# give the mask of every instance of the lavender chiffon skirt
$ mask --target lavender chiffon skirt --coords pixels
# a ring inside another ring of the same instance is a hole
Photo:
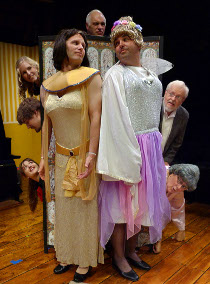
[[[99,195],[100,240],[101,244],[104,248],[112,234],[114,229],[115,223],[127,223],[127,239],[139,232],[142,224],[145,225],[145,214],[149,224],[150,240],[152,244],[162,238],[162,231],[168,222],[170,222],[170,205],[166,195],[166,170],[162,156],[161,143],[162,138],[160,132],[152,132],[136,136],[141,151],[142,161],[141,175],[142,179],[140,183],[136,186],[137,194],[138,210],[134,212],[132,201],[134,197],[130,186],[126,185],[123,181],[101,181]]]

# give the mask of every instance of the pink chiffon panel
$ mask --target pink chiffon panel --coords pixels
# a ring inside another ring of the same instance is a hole
[[[138,185],[138,205],[139,209],[137,215],[133,214],[132,205],[132,197],[130,186],[126,185],[123,181],[101,181],[99,195],[99,204],[100,232],[101,244],[105,249],[105,246],[112,234],[114,229],[115,223],[127,223],[127,238],[131,237],[140,231],[143,219],[148,218],[150,225],[150,239],[151,243],[154,243],[162,237],[162,230],[170,220],[170,205],[166,195],[166,170],[162,156],[161,143],[162,136],[158,131],[149,133],[138,135],[136,137],[140,147],[142,158],[142,163],[141,174],[142,180]]]

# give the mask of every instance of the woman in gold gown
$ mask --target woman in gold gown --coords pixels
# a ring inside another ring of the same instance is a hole
[[[75,29],[69,30],[62,30],[56,38],[53,53],[54,66],[59,71],[51,77],[44,81],[41,88],[41,97],[45,112],[42,142],[42,154],[39,171],[41,178],[45,179],[46,194],[47,200],[50,200],[48,162],[47,161],[47,155],[52,126],[54,131],[56,140],[55,173],[55,247],[57,260],[61,263],[55,268],[54,272],[58,274],[66,271],[70,264],[78,265],[74,278],[75,283],[84,281],[89,274],[91,266],[97,266],[97,263],[103,263],[103,251],[99,244],[98,227],[97,182],[95,172],[95,164],[98,147],[100,125],[101,107],[101,78],[98,70],[88,67],[88,61],[86,53],[87,43],[85,36],[83,32]]]

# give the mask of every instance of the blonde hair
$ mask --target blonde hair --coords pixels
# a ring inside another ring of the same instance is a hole
[[[111,41],[114,45],[115,40],[121,35],[128,35],[136,44],[138,46],[141,48],[143,44],[143,37],[141,31],[142,30],[141,26],[134,23],[132,17],[128,16],[124,17],[122,17],[117,21],[115,22],[111,32],[110,38],[111,36]]]
[[[25,62],[26,62],[37,69],[39,72],[39,65],[37,62],[30,58],[26,56],[23,56],[19,58],[16,63],[17,78],[18,84],[18,93],[20,97],[21,101],[25,99],[26,97],[26,92],[28,89],[28,92],[31,98],[34,94],[34,84],[26,81],[26,79],[25,81],[21,75],[19,68],[22,63]]]

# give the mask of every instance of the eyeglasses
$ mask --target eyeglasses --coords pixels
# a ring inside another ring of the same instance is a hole
[[[182,186],[180,187],[184,190],[187,190],[188,188],[181,178],[178,176],[178,184]]]
[[[169,95],[169,97],[173,98],[174,96],[175,99],[180,101],[183,100],[182,96],[178,95],[176,95],[172,92],[170,92],[166,90],[166,91]]]

